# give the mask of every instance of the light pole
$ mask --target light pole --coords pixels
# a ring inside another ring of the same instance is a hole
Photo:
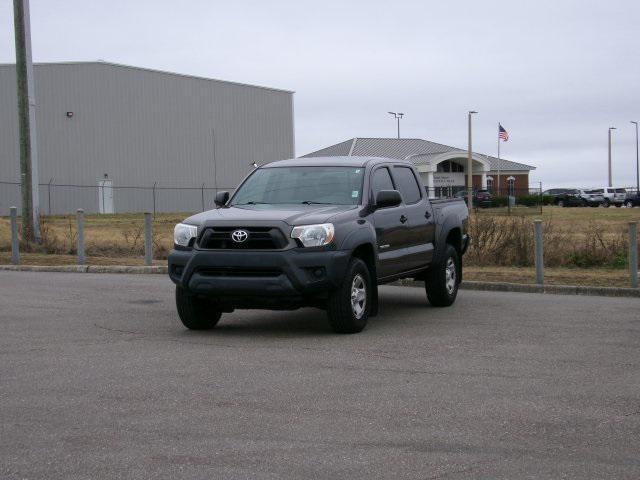
[[[468,111],[468,151],[467,174],[467,195],[468,209],[471,214],[472,208],[473,194],[472,192],[473,188],[472,181],[473,183],[472,160],[472,115],[477,114],[477,111]]]
[[[400,120],[403,117],[404,113],[400,112],[393,112],[389,111],[388,113],[394,116],[394,117],[397,121],[397,138],[400,139]]]
[[[609,127],[608,132],[608,187],[612,187],[612,145],[611,134],[612,130],[616,130],[616,127]]]
[[[639,154],[638,131],[638,121],[629,122],[635,125],[636,137],[636,191],[637,195],[640,195],[640,161]]]

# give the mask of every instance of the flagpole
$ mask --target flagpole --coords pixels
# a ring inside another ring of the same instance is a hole
[[[500,180],[501,182],[500,167],[500,121],[498,125],[499,126],[498,130],[498,134],[497,141],[498,142],[497,149],[498,155],[497,153],[498,163],[498,175],[497,173],[498,181],[498,196],[500,196],[501,192],[501,185]]]

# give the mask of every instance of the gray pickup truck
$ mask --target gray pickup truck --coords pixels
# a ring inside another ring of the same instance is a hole
[[[174,246],[168,261],[170,279],[176,284],[176,305],[181,322],[189,329],[209,329],[215,326],[223,313],[239,309],[289,310],[304,307],[316,307],[327,310],[330,325],[336,333],[359,333],[378,311],[378,285],[404,278],[424,281],[429,302],[435,306],[449,306],[455,301],[462,276],[462,257],[471,241],[467,232],[468,212],[463,200],[430,200],[421,184],[419,174],[411,163],[384,158],[354,157],[331,157],[277,161],[257,168],[243,181],[231,197],[228,192],[219,192],[216,197],[217,209],[191,216],[174,228]]]

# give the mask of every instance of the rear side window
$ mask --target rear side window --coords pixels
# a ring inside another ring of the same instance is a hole
[[[376,170],[373,174],[372,182],[372,186],[373,198],[375,199],[380,191],[385,190],[394,190],[394,185],[393,185],[391,177],[387,168],[383,167]]]
[[[407,167],[394,167],[394,176],[398,185],[398,189],[400,192],[405,204],[412,204],[418,202],[421,198],[421,189],[411,169]]]

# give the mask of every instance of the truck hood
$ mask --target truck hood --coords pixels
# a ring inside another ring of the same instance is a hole
[[[220,222],[226,225],[235,224],[239,226],[248,225],[254,222],[262,224],[266,222],[284,222],[290,226],[324,223],[336,215],[354,209],[361,208],[357,205],[246,205],[239,207],[221,208],[200,213],[187,218],[184,222],[192,225],[213,224]]]

